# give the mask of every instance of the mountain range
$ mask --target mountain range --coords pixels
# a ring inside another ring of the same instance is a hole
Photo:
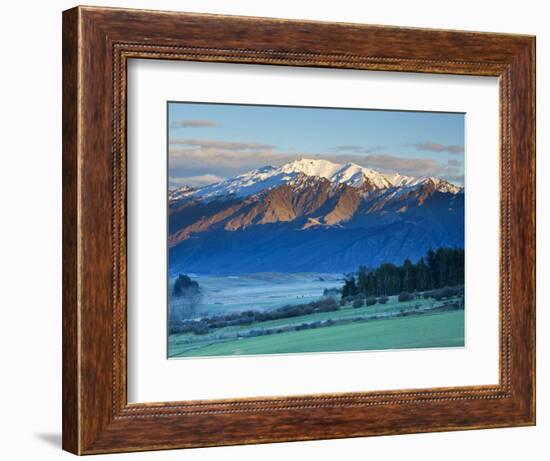
[[[340,164],[318,159],[300,159],[278,167],[267,166],[200,188],[184,186],[169,192],[169,248],[170,272],[229,274],[260,272],[342,272],[355,271],[359,265],[374,267],[384,262],[402,263],[406,258],[416,261],[430,248],[464,246],[464,189],[445,180],[434,177],[415,177],[383,173],[351,163]]]

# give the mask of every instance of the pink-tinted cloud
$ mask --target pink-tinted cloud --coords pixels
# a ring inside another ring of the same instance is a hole
[[[371,153],[378,152],[383,149],[384,149],[384,146],[377,146],[369,147],[358,145],[340,145],[335,147],[335,150],[351,152],[356,153],[361,153],[366,154]]]
[[[184,185],[194,187],[200,187],[219,182],[225,179],[212,174],[203,174],[205,175],[189,176],[174,177],[170,176],[169,181],[170,187],[178,187]]]
[[[181,120],[177,120],[171,123],[171,127],[176,128],[197,128],[216,127],[220,127],[223,125],[218,122],[214,120],[200,119],[185,119]]]
[[[205,143],[201,142],[196,145],[170,146],[170,175],[176,178],[209,178],[213,176],[221,179],[233,176],[268,165],[277,166],[302,158],[324,159],[338,163],[353,163],[386,173],[398,173],[417,177],[434,176],[448,178],[451,174],[455,183],[462,183],[461,171],[457,166],[439,162],[435,159],[402,157],[398,155],[388,154],[372,154],[368,155],[301,152],[280,152],[273,149],[254,149],[255,143],[241,143],[216,141],[214,145],[223,147],[212,147],[212,142]],[[201,179],[193,179],[194,185]],[[190,181],[180,183],[190,185]]]
[[[446,145],[429,141],[418,143],[412,145],[418,150],[421,151],[441,152],[445,152],[453,154],[459,154],[464,152],[464,147],[459,145]]]
[[[171,146],[180,146],[189,147],[189,146],[206,149],[222,149],[226,150],[239,151],[257,149],[272,149],[276,147],[274,145],[251,142],[218,141],[217,140],[199,139],[179,139],[177,138],[169,141]]]

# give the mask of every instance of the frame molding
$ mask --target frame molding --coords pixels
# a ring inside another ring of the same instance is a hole
[[[422,432],[530,425],[535,421],[535,38],[527,36],[403,28],[394,27],[295,21],[272,19],[86,7],[79,7],[63,12],[63,449],[78,454],[84,454]],[[499,385],[279,397],[128,404],[126,389],[126,61],[136,58],[204,61],[496,76],[500,79],[501,238],[500,285],[500,380]]]

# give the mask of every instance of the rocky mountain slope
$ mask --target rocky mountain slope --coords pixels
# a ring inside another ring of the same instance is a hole
[[[430,247],[449,246],[464,247],[464,194],[461,188],[439,178],[415,178],[398,174],[388,175],[353,164],[340,165],[323,160],[302,159],[279,167],[268,166],[198,189],[182,188],[169,192],[169,246],[170,268],[171,272],[238,273],[265,271],[292,272],[338,272],[355,270],[359,264],[373,266],[388,261],[400,263],[406,258],[416,260]]]

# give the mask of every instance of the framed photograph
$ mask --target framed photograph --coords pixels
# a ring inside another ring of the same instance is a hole
[[[63,13],[63,448],[69,452],[86,454],[533,425],[535,417],[535,38],[528,36],[87,7],[77,7]]]

